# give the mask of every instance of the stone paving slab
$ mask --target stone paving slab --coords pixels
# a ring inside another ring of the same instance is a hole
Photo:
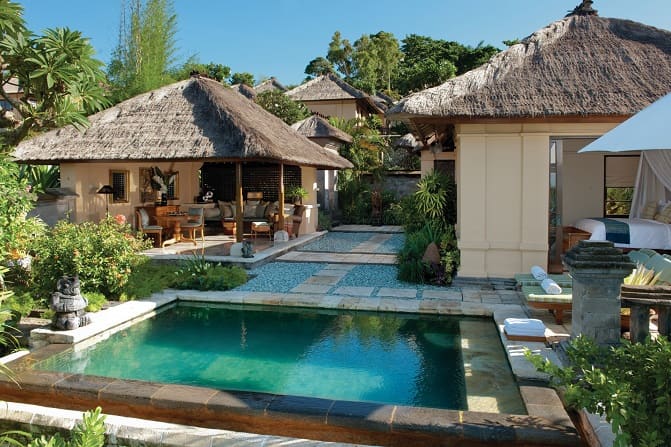
[[[332,287],[332,285],[316,284],[307,284],[303,283],[293,288],[290,292],[297,293],[327,293]]]
[[[391,288],[380,288],[376,296],[383,297],[388,297],[411,298],[416,298],[418,293],[418,289],[408,288],[403,289]]]
[[[337,295],[349,295],[362,297],[363,296],[369,297],[373,294],[375,287],[365,287],[347,286],[345,287],[338,287],[332,292]]]
[[[313,262],[320,263],[327,262],[333,264],[341,263],[348,264],[375,264],[392,265],[396,264],[397,259],[396,255],[384,254],[367,254],[345,253],[299,252],[301,251],[292,251],[281,256],[276,260],[287,262]]]

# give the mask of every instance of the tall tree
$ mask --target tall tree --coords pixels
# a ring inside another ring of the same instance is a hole
[[[122,10],[118,45],[114,51],[108,69],[108,75],[112,84],[115,100],[119,101],[146,91],[160,87],[173,81],[168,70],[175,60],[175,38],[177,19],[171,0],[136,0],[132,0],[128,9],[124,6]]]
[[[65,28],[47,29],[42,36],[35,36],[26,29],[20,5],[7,0],[0,0],[0,59],[4,63],[0,72],[0,96],[14,110],[1,125],[5,128],[2,133],[2,151],[17,144],[32,131],[53,128],[67,124],[73,124],[84,127],[88,124],[87,115],[103,108],[107,103],[102,85],[105,80],[102,63],[93,57],[94,49],[80,32]],[[19,98],[6,92],[10,83],[19,85],[23,92]]]
[[[363,35],[355,42],[354,47],[355,51],[353,57],[356,71],[355,76],[359,86],[370,93],[373,93],[378,90],[384,90],[391,91],[391,81],[392,75],[396,70],[402,57],[398,42],[392,33],[381,31],[374,35]]]
[[[231,76],[230,83],[233,84],[245,84],[253,87],[255,83],[254,77],[251,73],[245,72],[236,72]]]
[[[310,112],[303,103],[294,101],[281,91],[277,90],[268,90],[257,95],[255,99],[256,103],[260,105],[266,110],[283,120],[285,123],[290,125],[310,116]]]
[[[339,31],[335,31],[329,44],[328,50],[326,58],[336,69],[340,73],[346,78],[350,78],[353,72],[353,56],[354,50],[348,39],[341,39],[341,35]]]
[[[305,73],[311,78],[317,77],[326,74],[334,72],[334,68],[330,61],[329,61],[323,57],[317,57],[309,62],[305,69]]]

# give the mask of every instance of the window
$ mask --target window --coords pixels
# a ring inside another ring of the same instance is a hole
[[[112,186],[114,191],[113,196],[112,203],[124,203],[128,202],[128,193],[129,171],[123,170],[110,170],[110,183]]]
[[[639,155],[632,156],[604,156],[604,217],[628,217],[630,212],[631,205],[639,161]]]
[[[165,174],[170,175],[174,175],[174,178],[173,182],[168,185],[168,199],[172,200],[176,200],[179,199],[179,172],[168,172]]]

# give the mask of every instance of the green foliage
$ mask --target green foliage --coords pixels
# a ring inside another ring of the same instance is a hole
[[[293,201],[291,202],[296,203],[308,196],[308,192],[300,185],[288,185],[285,190],[285,201],[288,200]]]
[[[336,31],[333,35],[328,48],[326,59],[333,64],[338,72],[342,74],[345,78],[349,78],[353,72],[353,65],[352,56],[354,50],[348,39],[342,39],[339,31]]]
[[[149,297],[153,294],[171,286],[175,278],[175,274],[178,269],[176,266],[169,264],[159,264],[151,262],[149,258],[143,258],[132,270],[127,282],[119,298],[122,301],[127,301]]]
[[[4,262],[8,257],[15,260],[25,256],[28,244],[34,237],[42,231],[42,223],[35,218],[27,219],[26,214],[33,206],[36,197],[26,179],[20,177],[18,165],[9,159],[7,155],[0,154],[0,262]]]
[[[283,120],[287,124],[291,125],[310,116],[310,112],[303,103],[295,101],[279,90],[269,90],[256,95],[255,102],[269,112]]]
[[[96,312],[100,311],[107,302],[107,298],[104,294],[97,292],[87,292],[82,295],[87,299],[88,303],[86,310],[88,312]]]
[[[403,55],[399,47],[398,41],[392,33],[381,31],[373,35],[362,35],[354,44],[354,52],[352,57],[354,64],[355,72],[353,78],[354,83],[361,89],[371,93],[381,90],[392,91],[391,83],[392,77]]]
[[[103,447],[105,443],[105,428],[104,424],[105,416],[101,414],[102,408],[98,407],[94,410],[90,410],[84,413],[82,421],[76,425],[71,434],[70,440],[66,440],[58,433],[50,437],[43,435],[38,438],[32,440],[26,447]]]
[[[188,79],[194,72],[216,80],[225,84],[231,73],[230,67],[220,64],[212,62],[205,64],[199,63],[197,57],[192,56],[183,64],[179,67],[171,71],[171,76],[176,80],[181,80]]]
[[[438,171],[432,170],[423,176],[418,183],[418,189],[414,194],[417,204],[417,210],[426,218],[443,228],[456,223],[456,184],[452,178]]]
[[[407,36],[399,43],[393,34],[383,31],[370,35],[363,34],[353,45],[336,30],[329,44],[326,59],[345,80],[355,86],[370,93],[383,90],[387,94],[401,96],[419,90],[438,85],[453,77],[464,73],[483,64],[500,50],[492,46],[480,43],[475,47],[467,46],[456,42],[448,41],[412,34]],[[314,58],[309,66],[322,67],[322,63],[316,63],[323,58]],[[313,68],[311,71],[324,71]]]
[[[306,67],[304,72],[309,76],[309,79],[313,78],[330,73],[333,73],[334,71],[333,65],[325,58],[320,56],[310,61]]]
[[[42,237],[37,239],[32,247],[35,253],[32,269],[36,295],[43,299],[49,297],[54,290],[58,279],[64,275],[78,275],[81,282],[82,292],[98,292],[112,299],[119,297],[128,281],[132,271],[144,258],[139,252],[150,247],[150,243],[134,236],[128,225],[121,225],[109,217],[99,223],[87,222],[76,224],[61,221]]]
[[[230,84],[245,84],[251,87],[253,87],[255,84],[254,78],[252,74],[247,72],[236,72],[231,76],[230,80]]]
[[[122,10],[119,35],[120,40],[112,55],[112,59],[108,67],[108,76],[111,83],[114,100],[118,102],[141,93],[155,89],[173,82],[169,67],[173,64],[176,52],[175,45],[175,36],[177,29],[177,19],[171,0],[136,0],[129,2],[128,10]]]
[[[7,147],[16,145],[32,131],[55,128],[67,124],[83,127],[88,125],[87,115],[104,107],[107,103],[103,87],[105,78],[101,62],[94,58],[94,49],[81,33],[67,28],[47,29],[42,36],[36,36],[26,29],[22,15],[22,9],[18,4],[5,0],[0,3],[0,59],[2,63],[0,74],[1,96],[16,109],[11,123],[5,123],[9,128],[2,133],[3,144]],[[10,79],[18,80],[25,93],[18,100],[5,95],[4,88]]]
[[[32,191],[37,192],[35,193],[43,192],[48,188],[56,188],[60,186],[60,169],[58,165],[21,165],[19,169],[19,174],[20,178],[25,178],[32,187]]]
[[[330,231],[332,228],[332,219],[330,214],[322,210],[318,210],[318,222],[317,231]]]
[[[671,343],[663,335],[654,340],[649,339],[642,343],[633,343],[623,339],[621,345],[609,348],[601,348],[585,337],[578,337],[572,341],[567,351],[571,364],[563,369],[528,351],[524,354],[538,370],[550,375],[553,386],[565,389],[565,396],[570,406],[576,409],[585,408],[589,411],[603,416],[611,423],[616,447],[659,447],[671,445],[671,376],[668,369],[671,364]]]
[[[398,258],[399,263],[398,278],[403,281],[415,283],[425,283],[430,270],[429,267],[422,259],[428,245],[433,242],[438,242],[438,238],[430,225],[425,225],[421,230],[410,234],[406,234],[406,240],[403,248],[399,251]]]
[[[224,266],[207,261],[202,257],[196,256],[185,263],[181,269],[176,273],[176,277],[173,283],[173,287],[180,289],[189,289],[205,291],[210,290],[216,290],[223,291],[232,289],[245,283],[248,279],[246,270],[237,266]]]

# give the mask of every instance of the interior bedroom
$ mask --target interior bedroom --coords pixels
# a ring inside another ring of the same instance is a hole
[[[671,193],[668,188],[671,177],[671,155],[664,151],[578,152],[594,140],[589,138],[554,138],[550,142],[549,270],[556,272],[562,271],[561,255],[582,239],[609,240],[619,247],[625,249],[649,248],[659,250],[671,250]]]

